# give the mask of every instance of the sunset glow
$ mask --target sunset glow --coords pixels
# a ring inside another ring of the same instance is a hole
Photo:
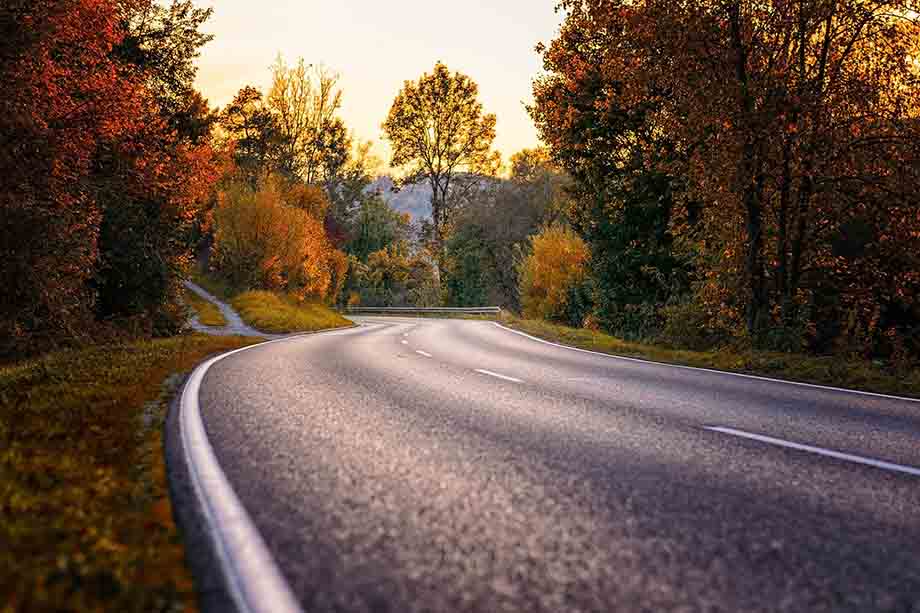
[[[213,105],[225,105],[242,86],[249,84],[265,89],[270,81],[269,67],[279,52],[290,61],[302,56],[308,63],[322,63],[340,74],[344,95],[342,116],[358,138],[376,141],[375,149],[382,155],[386,150],[379,127],[404,80],[417,78],[440,60],[453,70],[466,73],[478,83],[485,110],[498,116],[496,147],[506,156],[522,148],[537,145],[536,131],[523,106],[531,100],[530,82],[542,69],[534,45],[551,40],[560,22],[552,0],[507,0],[499,3],[482,0],[459,2],[348,0],[333,3],[314,0],[264,0],[256,5],[246,0],[197,0],[200,7],[214,7],[214,15],[204,28],[216,37],[202,51],[197,85]]]

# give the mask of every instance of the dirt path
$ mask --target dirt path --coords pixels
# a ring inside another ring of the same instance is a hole
[[[199,321],[197,315],[192,318],[189,323],[194,330],[207,334],[222,336],[240,335],[245,336],[259,336],[267,338],[279,338],[284,335],[269,334],[262,332],[246,324],[233,308],[217,298],[198,285],[190,281],[184,281],[185,287],[194,292],[199,296],[217,306],[228,323],[221,327],[203,325]]]

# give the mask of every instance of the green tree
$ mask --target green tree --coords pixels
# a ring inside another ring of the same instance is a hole
[[[487,189],[482,190],[456,214],[445,248],[449,265],[443,273],[451,304],[495,304],[518,311],[520,306],[515,258],[526,239],[544,225],[558,219],[563,212],[569,180],[565,173],[549,160],[547,152],[541,149],[522,150],[511,158],[509,179],[491,182]]]
[[[378,194],[364,196],[361,201],[359,209],[354,219],[350,233],[351,237],[346,247],[347,252],[362,261],[366,261],[369,255],[391,245],[408,239],[410,221],[407,214],[401,214],[393,210]]]
[[[232,152],[235,163],[254,189],[258,186],[259,179],[273,168],[277,154],[280,130],[271,111],[265,104],[261,93],[256,87],[246,86],[240,90],[223,111],[220,118],[220,123],[232,141]]]

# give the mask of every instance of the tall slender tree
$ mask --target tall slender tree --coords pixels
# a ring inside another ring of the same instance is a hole
[[[497,156],[492,150],[496,121],[495,115],[483,113],[483,108],[478,99],[478,86],[469,77],[458,72],[452,74],[444,64],[438,62],[432,72],[423,74],[416,82],[406,81],[393,103],[388,116],[382,127],[392,147],[392,166],[402,168],[407,172],[402,184],[412,184],[427,181],[432,189],[432,218],[434,226],[435,241],[440,243],[456,190],[458,175],[494,174]]]

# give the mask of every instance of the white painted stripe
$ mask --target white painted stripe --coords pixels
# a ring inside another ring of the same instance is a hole
[[[261,536],[223,472],[207,437],[200,413],[199,393],[202,382],[209,368],[218,362],[234,354],[275,343],[304,340],[305,335],[295,335],[242,348],[219,355],[199,365],[189,377],[180,400],[180,433],[184,456],[194,491],[204,515],[205,525],[214,544],[223,578],[240,613],[301,613],[301,609]],[[343,335],[367,331],[381,326],[370,326],[325,332],[324,335]]]
[[[778,379],[762,376],[713,369],[660,362],[639,358],[628,357],[588,350],[552,342],[531,335],[505,326],[496,322],[489,322],[504,330],[527,338],[534,341],[556,347],[618,360],[663,366],[672,368],[707,372],[717,374],[798,386],[859,395],[919,403],[920,398],[915,398],[856,390],[788,380]]]
[[[408,345],[409,344],[407,340],[403,340],[402,339],[401,344],[406,345]]]
[[[797,443],[726,427],[714,426],[705,426],[704,429],[754,440],[783,447],[817,454],[837,459],[870,466],[886,470],[920,476],[920,468],[897,464],[819,447]]]
[[[428,358],[434,357],[431,354],[421,350],[417,350],[416,353]]]
[[[475,369],[475,373],[476,372],[494,377],[505,380],[517,383],[525,383],[522,380],[497,373],[488,370],[482,369]]]

